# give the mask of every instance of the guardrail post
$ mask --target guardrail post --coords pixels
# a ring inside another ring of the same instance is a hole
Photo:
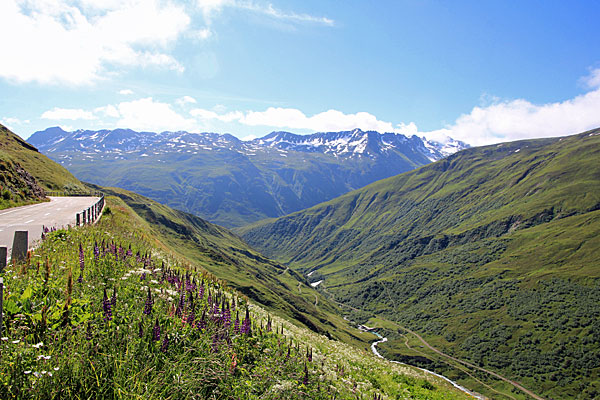
[[[80,213],[76,213],[76,226],[79,226],[80,224]]]
[[[3,331],[3,277],[0,277],[0,337]]]
[[[11,254],[13,265],[26,259],[28,248],[28,231],[15,231],[14,236],[12,251],[12,256]]]
[[[6,266],[7,264],[7,247],[0,247],[0,272],[2,272]]]

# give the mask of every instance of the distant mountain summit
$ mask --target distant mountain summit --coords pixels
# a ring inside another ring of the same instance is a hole
[[[266,218],[277,217],[312,206],[368,184],[418,167],[440,159],[469,146],[461,142],[450,139],[445,143],[434,142],[415,136],[359,130],[301,135],[286,132],[273,132],[261,138],[244,142],[230,134],[175,132],[139,132],[128,129],[65,131],[57,126],[33,134],[28,141],[50,157],[67,167],[80,179],[106,186],[118,186],[143,194],[172,207],[193,213],[225,226],[240,226]]]
[[[397,151],[419,152],[432,161],[443,158],[469,146],[462,142],[449,138],[448,143],[442,143],[431,141],[415,136],[408,137],[400,134],[390,133],[381,133],[374,131],[363,131],[359,129],[349,131],[318,133],[307,135],[299,135],[287,132],[273,132],[263,138],[252,140],[251,145],[264,146],[286,150],[309,152],[317,152],[333,155],[337,157],[357,155],[376,157],[388,152]]]

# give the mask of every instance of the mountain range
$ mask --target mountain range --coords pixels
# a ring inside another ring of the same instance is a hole
[[[13,194],[12,202],[42,202],[43,190],[103,191],[106,203],[97,223],[47,232],[22,264],[12,261],[0,271],[2,290],[0,398],[112,398],[116,397],[158,399],[215,398],[324,399],[356,399],[358,394],[364,398],[465,399],[470,397],[439,377],[411,367],[396,365],[367,353],[367,341],[375,337],[352,326],[339,315],[338,306],[313,289],[301,275],[258,254],[233,233],[190,214],[168,208],[138,194],[116,188],[105,188],[84,184],[41,153],[0,124],[0,188]]]
[[[598,253],[600,246],[600,128],[569,137],[519,141],[463,150],[444,159],[400,175],[382,180],[319,205],[275,220],[262,221],[237,230],[247,242],[263,253],[306,275],[318,289],[354,310],[389,319],[419,332],[443,351],[478,366],[500,372],[547,398],[595,398],[600,392],[600,273]],[[389,341],[381,346],[389,357],[431,368],[435,353],[423,358],[424,353],[409,345],[405,330],[389,329]],[[365,322],[377,325],[376,317]],[[442,372],[447,365],[435,365]]]
[[[249,141],[242,141],[229,134],[174,132],[141,132],[125,129],[91,131],[83,130],[68,132],[56,127],[35,133],[27,140],[41,151],[73,172],[79,179],[104,186],[116,186],[137,192],[177,209],[193,213],[215,223],[229,227],[242,226],[262,219],[282,216],[328,200],[378,180],[404,172],[440,159],[469,146],[461,142],[448,138],[444,143],[429,141],[419,137],[359,130],[298,135],[287,132],[274,132],[264,137]]]

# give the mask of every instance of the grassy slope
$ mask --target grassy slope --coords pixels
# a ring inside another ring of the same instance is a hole
[[[193,215],[171,209],[135,193],[119,189],[107,189],[105,193],[119,196],[146,221],[147,229],[163,239],[163,245],[174,248],[179,255],[186,257],[190,262],[203,262],[214,275],[222,279],[254,300],[283,315],[296,320],[314,330],[351,342],[364,344],[366,339],[353,329],[337,315],[335,306],[327,301],[303,280],[300,275],[265,258],[251,249],[240,239],[225,229],[209,223]],[[62,167],[38,152],[33,147],[5,128],[1,127],[0,145],[3,157],[18,161],[27,170],[47,189],[68,189],[88,192],[88,188],[81,183]],[[318,297],[319,301],[318,307],[313,304]],[[93,190],[105,190],[94,186]]]
[[[64,168],[39,152],[32,146],[2,125],[0,125],[0,159],[7,160],[19,164],[28,172],[35,177],[40,186],[46,190],[69,191],[85,191],[85,188],[80,181]]]
[[[269,310],[287,318],[295,320],[314,331],[364,347],[366,343],[371,337],[352,328],[340,317],[338,308],[310,286],[302,276],[278,263],[272,261],[253,250],[238,237],[226,229],[207,222],[191,214],[174,210],[135,193],[116,188],[102,188],[91,186],[95,190],[102,189],[106,194],[119,197],[143,219],[146,229],[161,240],[163,247],[168,248],[191,264],[201,263],[204,268],[253,300],[258,302]],[[317,298],[318,305],[314,306]]]
[[[343,302],[400,322],[427,335],[431,341],[445,350],[518,379],[534,390],[549,396],[570,397],[583,392],[588,397],[598,389],[600,336],[600,292],[598,258],[600,241],[600,129],[565,138],[523,141],[466,150],[431,165],[374,184],[313,208],[275,220],[265,221],[239,231],[246,240],[264,253],[305,271],[316,270],[310,278],[325,279],[324,286]],[[388,343],[387,350],[401,358],[403,337]]]
[[[353,347],[332,341],[277,318],[272,319],[274,329],[286,328],[277,334],[264,329],[269,318],[263,309],[246,301],[203,270],[211,264],[211,259],[189,265],[163,241],[141,216],[118,197],[111,196],[106,199],[111,212],[104,215],[96,225],[50,233],[25,265],[10,265],[0,274],[4,279],[5,313],[3,334],[0,343],[0,398],[117,398],[306,399],[330,399],[333,393],[338,399],[372,398],[377,395],[385,399],[459,399],[467,397],[443,381],[413,369],[385,362]],[[252,322],[252,335],[240,333],[233,323],[238,309],[242,319],[248,305]],[[213,307],[232,309],[232,325],[226,325],[219,313],[213,315]],[[151,290],[153,302],[147,314],[147,295]],[[306,348],[312,349],[310,358]]]

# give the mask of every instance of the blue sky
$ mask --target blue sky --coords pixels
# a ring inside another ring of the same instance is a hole
[[[599,1],[453,1],[405,0],[390,1],[192,0],[186,1],[136,0],[2,0],[0,8],[0,121],[24,137],[47,127],[59,125],[69,130],[114,128],[119,127],[153,131],[176,130],[229,132],[241,138],[260,137],[276,129],[302,133],[360,128],[422,135],[441,140],[448,136],[476,145],[525,138],[566,135],[600,126],[600,34],[596,24],[600,16]]]

